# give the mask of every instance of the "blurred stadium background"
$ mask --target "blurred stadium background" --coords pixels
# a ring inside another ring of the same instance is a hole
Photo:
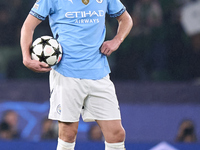
[[[132,15],[135,25],[130,34],[118,50],[109,57],[112,72],[111,77],[115,84],[122,114],[122,122],[127,132],[126,143],[127,150],[146,150],[151,148],[164,141],[171,145],[171,148],[161,148],[157,147],[157,150],[170,150],[174,149],[185,150],[200,150],[200,59],[200,0],[120,0],[126,5],[128,12]],[[5,1],[1,0],[0,3],[0,112],[0,150],[21,150],[25,149],[34,150],[51,150],[55,149],[57,137],[56,132],[57,126],[57,122],[47,122],[47,117],[49,106],[49,96],[48,73],[44,74],[38,74],[31,71],[23,66],[21,52],[19,43],[20,31],[22,25],[35,0],[9,0]],[[77,150],[97,150],[104,149],[103,140],[93,141],[89,136],[90,128],[94,123],[84,123],[81,119],[79,127],[79,132],[77,138]],[[44,35],[52,35],[48,25],[48,17],[35,31],[34,38]],[[113,19],[107,18],[107,39],[111,39],[115,34],[117,22]],[[5,115],[11,112],[10,119],[14,126],[6,124]],[[189,123],[181,126],[184,120],[189,120]]]

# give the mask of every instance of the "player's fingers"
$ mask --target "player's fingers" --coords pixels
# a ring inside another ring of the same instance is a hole
[[[107,51],[107,47],[105,42],[104,42],[101,47],[101,53],[103,53],[103,54]]]
[[[51,67],[47,64],[43,62],[40,62],[40,66],[44,68],[48,68]]]
[[[111,55],[112,51],[110,49],[106,55],[109,56]]]
[[[106,56],[107,54],[110,50],[108,48],[104,47],[103,47],[101,51],[101,53],[105,54]]]
[[[43,73],[51,71],[51,68],[47,68],[41,67],[39,68],[38,68],[34,71],[38,73]]]
[[[112,53],[112,47],[108,44],[111,42],[107,41],[103,43],[101,47],[101,53],[102,53],[108,56],[109,55]]]
[[[101,48],[101,53],[104,53],[106,49],[103,45]]]
[[[51,68],[41,68],[40,72],[43,73],[51,71]]]
[[[107,50],[103,53],[107,56],[108,56],[113,52],[109,49],[105,49]]]

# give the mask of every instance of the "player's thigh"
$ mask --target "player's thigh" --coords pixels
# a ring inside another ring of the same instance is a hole
[[[75,122],[79,121],[79,119],[85,97],[87,96],[86,91],[83,84],[82,84],[80,79],[74,78],[66,77],[60,74],[56,71],[52,69],[50,73],[50,88],[51,92],[50,101],[50,105],[49,118],[54,120],[58,120],[64,122]]]
[[[99,80],[90,81],[88,84],[91,86],[91,90],[88,97],[85,99],[84,104],[84,108],[82,112],[82,116],[84,121],[106,120],[119,120],[121,119],[120,108],[119,110],[119,105],[115,91],[115,89],[114,85],[110,79],[109,80],[109,75]]]
[[[109,143],[112,143],[121,142],[125,140],[125,131],[121,123],[121,120],[96,120],[96,121],[100,127],[102,131],[106,141]]]
[[[71,143],[73,143],[75,141],[77,133],[78,127],[78,122],[63,122],[59,121],[58,124],[59,130],[58,135],[59,133],[59,138],[63,140],[64,141]]]

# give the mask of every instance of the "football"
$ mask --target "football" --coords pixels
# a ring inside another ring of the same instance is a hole
[[[62,57],[62,48],[60,44],[59,44],[57,40],[50,36],[44,36],[37,38],[32,44],[31,49],[30,47],[31,57],[34,60],[38,60],[38,61],[46,63],[50,66],[53,66],[59,63]]]

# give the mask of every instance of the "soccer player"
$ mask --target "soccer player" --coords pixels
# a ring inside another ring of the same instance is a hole
[[[59,124],[59,133],[57,150],[74,150],[77,131],[80,114],[81,114],[84,121],[96,121],[100,127],[105,138],[105,150],[124,150],[125,131],[121,123],[121,117],[117,98],[115,93],[115,89],[113,84],[109,77],[110,69],[108,63],[107,58],[112,52],[116,51],[129,33],[132,27],[132,20],[122,3],[118,0],[37,0],[26,19],[21,30],[21,46],[23,58],[23,62],[26,67],[36,72],[50,72],[50,88],[51,92],[50,103],[49,119],[58,120]],[[32,43],[33,34],[35,29],[48,15],[49,19],[49,22],[54,38],[56,38],[63,48],[63,57],[59,64],[50,68],[47,64],[30,59],[30,47]],[[112,40],[104,41],[106,32],[105,23],[105,19],[106,13],[118,20],[118,29],[116,35]]]

